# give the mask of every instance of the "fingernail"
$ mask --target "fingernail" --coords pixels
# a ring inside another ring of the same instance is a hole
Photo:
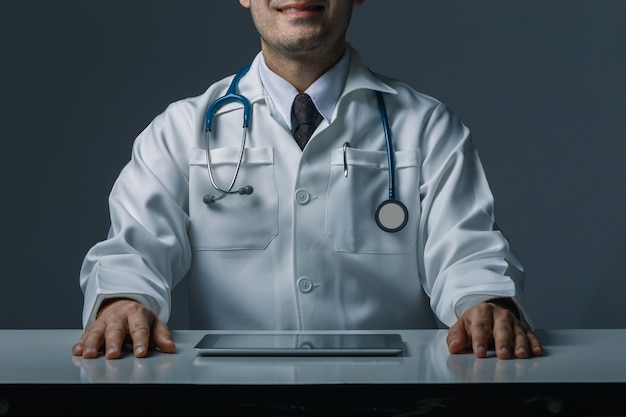
[[[140,355],[140,354],[144,353],[145,349],[143,345],[139,345],[135,347],[135,353],[136,355]]]

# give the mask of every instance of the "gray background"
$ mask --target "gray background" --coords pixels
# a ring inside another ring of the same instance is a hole
[[[372,69],[404,80],[414,87],[447,103],[472,131],[496,198],[496,217],[527,269],[527,299],[537,328],[626,328],[626,314],[621,307],[626,291],[626,280],[623,272],[626,226],[624,112],[626,108],[626,0],[577,0],[369,0],[356,10],[349,36]],[[259,41],[248,13],[236,0],[200,1],[112,0],[106,2],[9,0],[0,3],[0,104],[2,203],[2,277],[0,283],[0,328],[80,328],[82,298],[77,279],[83,256],[91,245],[105,237],[108,225],[107,195],[119,171],[128,160],[133,139],[169,102],[203,92],[209,84],[248,63],[258,51]],[[176,289],[172,328],[186,327],[184,288]]]

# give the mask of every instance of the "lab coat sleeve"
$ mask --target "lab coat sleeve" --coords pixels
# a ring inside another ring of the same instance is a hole
[[[190,266],[191,252],[187,232],[189,224],[188,209],[188,148],[186,141],[193,136],[189,118],[182,112],[179,103],[173,103],[138,136],[133,145],[131,160],[122,170],[114,184],[109,197],[111,224],[107,239],[94,245],[87,253],[80,270],[80,286],[84,294],[83,326],[87,326],[94,321],[99,305],[105,298],[124,297],[132,298],[144,304],[154,311],[162,321],[167,322],[170,310],[170,290],[186,273]]]
[[[495,297],[512,297],[522,314],[527,317],[520,294],[523,287],[524,272],[508,241],[499,229],[494,218],[494,200],[480,160],[469,131],[445,105],[441,104],[436,107],[423,130],[422,143],[423,158],[420,191],[422,214],[419,227],[419,246],[420,272],[425,290],[430,296],[432,309],[445,325],[450,326],[467,310],[479,303]]]

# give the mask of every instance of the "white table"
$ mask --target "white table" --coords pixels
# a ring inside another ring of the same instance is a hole
[[[501,360],[492,355],[485,359],[477,359],[471,354],[449,355],[445,344],[446,330],[416,330],[400,331],[406,343],[406,353],[398,357],[198,357],[193,347],[207,331],[173,331],[178,350],[175,354],[153,353],[149,358],[137,359],[128,353],[118,360],[88,359],[71,356],[71,347],[80,335],[81,330],[65,329],[61,330],[0,330],[0,415],[26,415],[41,406],[56,408],[60,411],[95,407],[94,411],[128,409],[165,411],[170,410],[237,410],[242,415],[318,415],[340,415],[344,416],[393,415],[418,411],[434,415],[463,415],[474,410],[483,415],[626,415],[626,329],[588,329],[548,330],[539,332],[546,351],[546,356],[522,360]]]

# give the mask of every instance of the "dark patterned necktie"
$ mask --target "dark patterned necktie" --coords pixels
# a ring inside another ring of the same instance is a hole
[[[305,93],[297,95],[294,101],[292,109],[292,132],[295,139],[302,150],[321,121],[322,117],[316,108],[310,96]]]

